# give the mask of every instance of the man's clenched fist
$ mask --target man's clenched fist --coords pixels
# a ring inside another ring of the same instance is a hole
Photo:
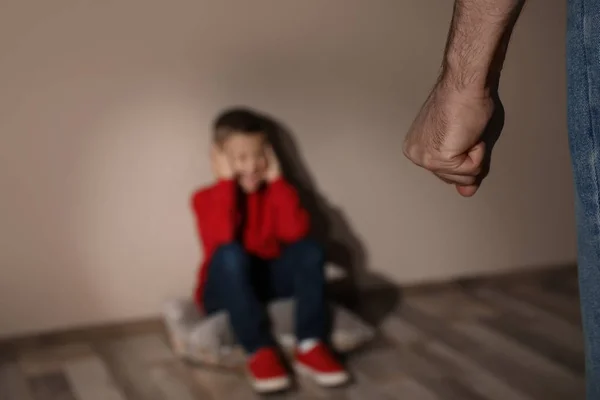
[[[447,183],[454,184],[461,195],[467,197],[474,195],[477,190],[485,172],[486,150],[484,135],[494,111],[494,100],[485,90],[455,89],[441,79],[434,88],[411,126],[404,143],[403,153],[414,163],[430,171]]]

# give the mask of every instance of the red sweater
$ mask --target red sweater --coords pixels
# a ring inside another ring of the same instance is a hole
[[[282,178],[270,183],[265,190],[246,195],[247,202],[244,229],[242,234],[244,247],[249,253],[265,259],[278,258],[282,244],[294,242],[306,236],[310,226],[309,215],[301,205],[295,189]],[[202,307],[203,292],[208,273],[208,268],[214,252],[222,245],[233,242],[239,217],[236,206],[236,182],[228,179],[198,191],[193,195],[192,204],[204,253],[204,261],[200,266],[195,294],[195,302]]]

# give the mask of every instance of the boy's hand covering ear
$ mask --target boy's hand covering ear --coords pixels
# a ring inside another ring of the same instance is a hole
[[[234,176],[234,174],[228,159],[226,155],[217,145],[213,145],[211,152],[211,157],[213,172],[217,179],[226,180],[232,179]]]
[[[279,162],[275,153],[272,147],[268,146],[265,151],[266,154],[267,164],[268,165],[265,178],[268,182],[272,182],[278,179],[281,175],[281,171]]]

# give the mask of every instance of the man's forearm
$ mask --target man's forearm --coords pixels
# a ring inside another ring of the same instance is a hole
[[[447,42],[441,78],[449,84],[461,89],[466,88],[484,89],[496,86],[512,31],[524,4],[526,0],[455,0],[454,12]]]

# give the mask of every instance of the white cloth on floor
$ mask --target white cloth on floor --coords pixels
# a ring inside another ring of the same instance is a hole
[[[238,347],[226,313],[220,312],[204,317],[197,309],[194,303],[189,300],[176,299],[166,302],[163,311],[163,315],[173,349],[178,355],[191,361],[229,367],[237,365],[244,360],[241,351]],[[348,310],[339,306],[331,306],[333,321],[331,343],[338,352],[348,352],[354,350],[372,339],[375,334],[374,329]],[[274,336],[284,348],[291,350],[295,344],[294,325],[293,321],[295,304],[293,299],[275,301],[269,304],[269,312]]]

